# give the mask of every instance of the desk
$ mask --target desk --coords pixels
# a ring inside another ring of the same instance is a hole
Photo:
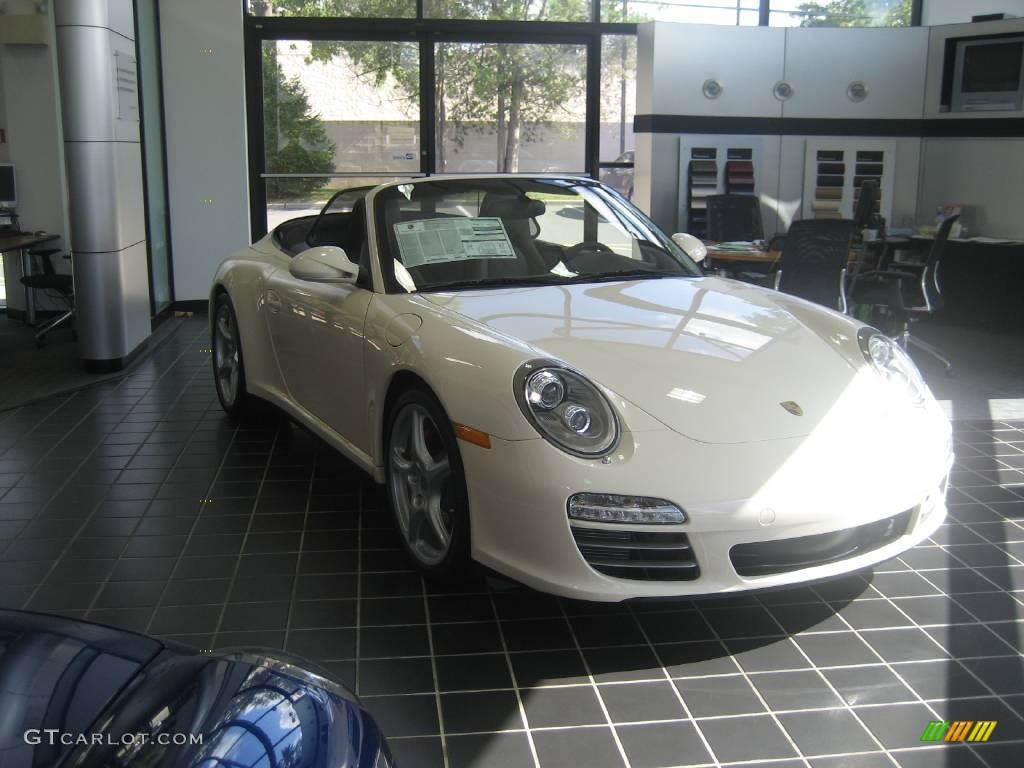
[[[60,235],[54,234],[15,233],[11,234],[0,234],[0,254],[12,251],[19,251],[22,277],[31,273],[31,267],[27,251],[40,245],[60,239]],[[35,318],[34,298],[31,289],[25,287],[26,300],[25,309],[25,317],[28,324],[34,324]]]

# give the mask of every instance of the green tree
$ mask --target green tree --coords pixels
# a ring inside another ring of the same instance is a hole
[[[272,45],[263,47],[263,95],[264,141],[267,170],[280,173],[301,173],[320,174],[333,172],[335,145],[327,135],[323,122],[318,115],[312,114],[307,94],[297,79],[286,79],[276,58],[276,49]],[[293,198],[308,196],[325,185],[327,178],[272,178],[267,180],[267,194],[269,199]]]
[[[798,8],[798,12],[803,15],[801,27],[858,27],[881,26],[894,27],[911,26],[912,0],[831,0],[825,3],[813,2],[802,3]]]
[[[542,126],[550,123],[582,89],[585,78],[584,49],[576,46],[475,43],[440,43],[435,50],[437,113],[438,168],[444,170],[447,164],[446,146],[461,146],[468,132],[494,130],[496,167],[500,171],[518,171],[522,144],[540,139]],[[359,77],[380,86],[390,77],[407,98],[419,103],[419,61],[402,54],[406,47],[388,43],[338,43],[314,41],[310,58],[326,62],[343,51],[353,63]],[[441,18],[562,21],[587,19],[589,0],[432,0],[429,13]],[[286,16],[405,17],[410,16],[410,0],[265,0],[253,12]]]

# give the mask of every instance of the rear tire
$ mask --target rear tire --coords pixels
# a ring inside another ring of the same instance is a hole
[[[426,389],[412,388],[401,394],[390,410],[386,430],[386,487],[396,526],[405,549],[427,576],[435,580],[451,583],[464,579],[471,565],[468,497],[460,451],[451,423],[436,397]]]
[[[220,293],[215,300],[211,347],[212,364],[218,398],[223,409],[231,418],[240,418],[251,406],[251,398],[247,392],[243,357],[237,320],[231,300],[227,293]]]

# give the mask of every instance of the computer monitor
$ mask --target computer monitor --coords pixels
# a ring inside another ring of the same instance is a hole
[[[17,207],[17,202],[15,180],[15,170],[13,165],[0,163],[0,210],[7,209],[13,209]]]

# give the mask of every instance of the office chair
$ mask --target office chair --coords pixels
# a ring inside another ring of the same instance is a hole
[[[56,296],[67,308],[56,317],[39,324],[35,328],[35,341],[37,346],[41,347],[45,344],[47,335],[52,331],[73,319],[74,315],[74,296],[73,279],[71,275],[57,273],[52,260],[53,256],[61,251],[54,249],[40,249],[27,251],[33,263],[41,269],[23,277],[20,282],[29,289],[48,291],[50,296]],[[72,327],[73,338],[76,331]]]
[[[793,222],[787,234],[774,280],[775,289],[846,313],[848,309],[846,283],[846,278],[850,249],[854,237],[856,224],[851,220],[831,219],[808,219]]]
[[[941,350],[911,335],[910,328],[911,323],[934,313],[942,308],[944,302],[938,277],[941,257],[946,247],[952,226],[960,218],[958,214],[947,217],[942,221],[920,273],[890,269],[867,272],[857,277],[853,282],[850,293],[852,303],[869,305],[873,310],[880,309],[895,321],[895,327],[901,330],[892,336],[905,350],[912,345],[939,360],[948,372],[952,370],[952,362]]]
[[[747,241],[762,240],[764,236],[759,199],[753,195],[724,194],[706,197],[708,228],[708,240],[716,242]]]
[[[872,179],[864,180],[860,186],[860,192],[855,210],[853,219],[859,231],[871,227],[872,221],[876,213],[876,207],[879,201],[880,193],[878,181]]]

